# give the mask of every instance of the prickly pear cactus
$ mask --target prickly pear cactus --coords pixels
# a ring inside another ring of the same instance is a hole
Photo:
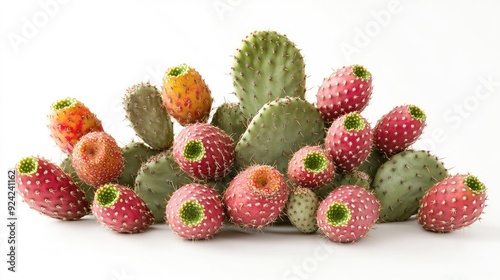
[[[121,148],[123,153],[124,161],[124,169],[122,175],[118,179],[118,184],[126,186],[132,189],[134,188],[135,180],[138,172],[143,162],[147,161],[151,157],[159,153],[159,150],[154,150],[150,148],[144,144],[139,142],[131,142]]]
[[[316,192],[320,198],[324,199],[329,193],[340,186],[345,185],[355,185],[363,188],[369,190],[371,185],[372,181],[368,174],[358,170],[347,173],[339,173],[333,178],[332,182],[318,189]]]
[[[291,222],[297,229],[303,233],[312,233],[316,232],[318,228],[316,218],[316,212],[319,206],[319,199],[317,195],[310,189],[301,187],[296,187],[290,195],[287,205],[287,215]]]
[[[239,140],[240,136],[244,133],[247,127],[248,120],[243,113],[240,108],[239,103],[224,103],[217,108],[212,118],[211,124],[225,131],[229,135],[230,135],[236,144]]]
[[[172,155],[170,149],[151,158],[140,167],[135,183],[135,191],[145,202],[153,214],[157,223],[164,222],[165,218],[166,204],[170,196],[176,190],[186,184],[193,182],[193,179],[190,177],[179,168]]]
[[[319,112],[313,105],[308,102],[296,97],[284,97],[268,103],[262,107],[250,123],[247,129],[240,139],[235,149],[236,168],[241,169],[254,164],[273,165],[284,175],[287,171],[287,165],[294,153],[302,147],[308,145],[314,146],[319,144],[324,139],[325,134],[323,121]]]
[[[255,31],[246,37],[242,42],[240,47],[235,54],[231,73],[236,95],[239,97],[242,110],[249,119],[253,117],[262,106],[268,102],[282,97],[289,96],[299,97],[303,99],[305,94],[305,81],[306,81],[304,60],[298,48],[285,35],[279,34],[273,31]]]
[[[374,193],[381,205],[380,222],[387,222],[402,221],[406,220],[417,213],[420,200],[428,189],[448,176],[447,170],[441,161],[427,151],[406,150],[393,156],[385,163],[381,166],[377,172],[372,186]]]
[[[72,160],[71,156],[68,156],[68,157],[64,159],[60,165],[60,166],[64,172],[70,176],[77,185],[83,191],[88,202],[91,203],[93,202],[95,192],[96,188],[87,184],[80,179],[72,165]]]
[[[129,88],[123,102],[127,117],[130,121],[132,127],[137,134],[143,141],[154,149],[159,150],[164,150],[170,148],[173,143],[173,123],[166,109],[162,104],[161,94],[156,88],[148,83],[140,83]]]

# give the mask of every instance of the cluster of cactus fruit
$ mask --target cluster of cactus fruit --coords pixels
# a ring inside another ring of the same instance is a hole
[[[304,233],[320,232],[335,242],[354,242],[367,235],[376,223],[403,221],[415,215],[419,224],[428,231],[450,232],[470,225],[479,219],[485,206],[486,188],[475,176],[468,174],[450,175],[442,162],[428,151],[410,149],[420,136],[426,124],[425,112],[414,104],[397,106],[379,119],[373,127],[362,114],[372,95],[372,74],[362,65],[346,66],[334,71],[320,86],[314,104],[305,100],[306,80],[304,60],[298,48],[286,36],[270,31],[256,31],[247,36],[235,53],[231,72],[238,103],[224,103],[217,108],[209,122],[213,99],[209,87],[195,69],[185,64],[166,69],[162,91],[146,82],[131,86],[124,96],[124,109],[131,126],[142,142],[133,142],[120,147],[112,136],[104,131],[100,120],[81,102],[73,98],[64,98],[53,103],[48,120],[51,137],[67,158],[59,165],[37,156],[24,157],[17,164],[17,191],[31,208],[47,216],[62,220],[77,220],[92,213],[98,222],[116,232],[133,233],[142,232],[155,223],[167,223],[173,232],[186,240],[209,239],[220,231],[224,223],[231,223],[245,228],[261,229],[272,224],[289,223]],[[172,118],[184,127],[175,135]]]

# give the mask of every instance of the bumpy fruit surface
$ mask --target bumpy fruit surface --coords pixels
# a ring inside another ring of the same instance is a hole
[[[342,115],[355,111],[360,112],[368,105],[372,92],[372,75],[366,68],[360,65],[352,65],[343,67],[333,72],[330,77],[325,79],[319,89],[317,95],[317,101],[316,105],[322,116],[325,122],[330,123]]]
[[[165,107],[171,116],[174,117],[182,126],[199,122],[202,123],[207,121],[209,116],[213,100],[211,95],[211,91],[199,73],[193,68],[185,64],[182,64],[177,66],[169,68],[166,72],[163,81],[162,99]]]
[[[225,216],[222,198],[218,192],[209,186],[203,184],[191,183],[176,190],[170,198],[166,207],[166,216],[167,222],[173,231],[182,238],[191,240],[206,239],[210,238],[219,231],[224,221]]]
[[[95,187],[97,187],[117,180],[123,172],[124,166],[124,159],[122,155],[122,151],[112,136],[103,132],[92,132],[82,137],[73,150],[72,159],[72,164],[79,178],[86,183]]]
[[[173,154],[175,159],[182,170],[194,177],[201,179],[218,179],[223,177],[230,172],[234,161],[234,140],[222,130],[212,125],[208,124],[196,123],[185,127],[174,139]]]
[[[239,173],[230,183],[228,188],[224,194],[224,201],[227,208],[227,213],[231,222],[244,227],[261,228],[275,221],[284,208],[288,198],[289,191],[283,175],[273,167],[265,165],[254,165]]]
[[[317,211],[317,218],[318,226],[327,237],[333,241],[343,243],[354,242],[366,236],[373,226],[379,217],[380,206],[375,196],[370,192],[360,187],[353,185],[344,185],[332,191],[321,203]]]
[[[304,233],[312,233],[316,232],[318,228],[317,223],[316,216],[316,212],[319,206],[319,198],[311,189],[306,188],[300,187],[295,188],[290,195],[289,200],[287,204],[287,215],[291,223],[300,231]]]
[[[418,212],[418,223],[426,230],[443,233],[450,232],[469,226],[478,220],[483,212],[485,206],[486,194],[486,187],[475,176],[462,174],[458,174],[446,178],[429,189],[421,200]]]
[[[325,147],[327,150],[333,157],[335,164],[341,171],[348,172],[352,171],[361,165],[366,160],[370,153],[373,142],[373,134],[370,125],[366,119],[361,116],[358,112],[352,112],[340,117],[333,122],[327,133],[325,140]]]
[[[124,233],[136,233],[144,231],[154,223],[154,218],[142,199],[136,195],[134,191],[125,186],[114,184],[107,184],[97,188],[95,195],[92,210],[98,221],[99,222],[115,232]]]
[[[48,117],[49,121],[49,127],[51,135],[57,145],[64,153],[71,154],[74,147],[81,137],[90,132],[99,131],[104,131],[100,120],[81,102],[73,98],[65,98],[54,102],[51,106],[51,112]]]
[[[288,170],[287,174],[290,181],[303,187],[312,188],[320,187],[330,182],[333,178],[335,174],[335,168],[333,160],[330,154],[318,146],[305,146],[294,154],[288,165]]]
[[[77,220],[86,215],[90,212],[90,206],[83,192],[63,170],[56,165],[45,159],[37,157],[25,157],[18,162],[16,166],[16,173],[17,191],[30,208],[49,217],[62,220]]]
[[[426,124],[426,115],[420,108],[414,105],[404,105],[402,106],[397,106],[381,118],[377,123],[374,129],[374,144],[376,145],[377,149],[388,156],[398,153],[406,149],[416,141],[421,135]]]

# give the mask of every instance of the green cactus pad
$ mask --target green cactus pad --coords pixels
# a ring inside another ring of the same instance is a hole
[[[353,65],[352,70],[354,75],[362,80],[366,80],[370,79],[371,75],[371,73],[364,67],[360,65]]]
[[[351,214],[350,210],[344,203],[336,202],[329,206],[327,211],[326,212],[326,216],[328,223],[329,223],[334,226],[345,226],[351,219]]]
[[[100,207],[104,208],[112,206],[117,202],[120,196],[120,192],[118,188],[112,184],[106,184],[108,185],[104,185],[97,189],[95,196],[95,200],[96,200]]]
[[[74,98],[69,97],[62,99],[52,103],[51,108],[52,110],[57,111],[70,107],[77,103],[77,100]]]
[[[474,193],[479,194],[483,193],[487,190],[486,189],[483,183],[479,181],[477,177],[470,175],[469,175],[463,179],[463,183],[473,191]]]
[[[138,172],[135,183],[135,192],[143,199],[150,210],[153,214],[157,223],[165,222],[166,203],[173,192],[184,185],[193,182],[192,178],[181,170],[175,161],[171,153],[170,149],[155,156],[151,157],[148,161],[143,164]]]
[[[72,160],[71,156],[69,156],[65,159],[64,159],[60,165],[61,169],[68,175],[69,175],[79,188],[83,191],[88,202],[91,203],[93,202],[96,189],[96,188],[87,184],[80,179],[72,165]]]
[[[205,217],[204,210],[205,210],[203,206],[199,203],[196,201],[191,200],[186,202],[180,207],[179,212],[179,216],[181,220],[185,225],[190,226],[196,226],[198,225],[202,222]]]
[[[303,99],[305,95],[305,82],[306,80],[304,60],[299,50],[292,41],[285,36],[272,31],[256,31],[247,36],[242,42],[240,47],[235,54],[231,73],[236,95],[239,96],[241,108],[247,118],[251,119],[263,105],[278,98],[289,96],[298,97]]]
[[[406,150],[391,157],[387,162],[380,166],[373,181],[372,186],[374,193],[381,205],[381,209],[379,222],[389,222],[402,221],[406,220],[417,213],[420,200],[428,189],[438,182],[444,180],[448,175],[447,170],[437,157],[433,156],[427,151],[422,151]]]
[[[367,173],[357,170],[352,172],[346,173],[342,173],[336,174],[332,181],[328,184],[316,190],[316,192],[320,198],[324,199],[329,193],[340,186],[345,185],[355,185],[363,188],[369,190],[371,185],[372,181]]]
[[[239,103],[225,103],[218,107],[214,114],[212,119],[211,124],[225,131],[229,135],[230,135],[235,143],[239,142],[240,137],[245,131],[248,124],[248,120],[243,113],[240,108]]]
[[[144,144],[139,142],[132,142],[121,148],[123,153],[124,161],[124,169],[121,176],[118,179],[118,183],[133,189],[134,187],[136,177],[141,165],[151,157],[159,153],[159,150],[154,150],[150,148]]]
[[[319,199],[317,195],[311,190],[306,188],[301,187],[297,187],[290,195],[287,205],[286,212],[289,219],[292,224],[303,233],[312,233],[316,232],[318,228],[316,220],[316,212],[319,206]]]
[[[368,174],[371,179],[371,181],[373,181],[378,170],[382,164],[386,162],[388,158],[374,146],[373,146],[370,154],[366,160],[358,167],[358,170]]]
[[[18,163],[16,167],[18,173],[22,175],[31,175],[37,171],[38,169],[38,160],[34,157],[26,157],[21,159]]]
[[[242,169],[254,164],[274,165],[282,174],[286,174],[288,163],[294,153],[304,146],[309,145],[313,146],[321,143],[325,136],[324,125],[320,113],[312,104],[299,98],[293,97],[285,97],[268,103],[262,107],[250,123],[247,129],[236,146],[235,151],[235,161],[237,169]]]
[[[153,86],[148,83],[142,83],[135,85],[128,89],[123,102],[127,117],[130,121],[132,127],[137,134],[143,141],[154,149],[159,150],[165,150],[171,147],[173,143],[174,134],[173,129],[173,123],[165,107],[163,106],[160,92]]]

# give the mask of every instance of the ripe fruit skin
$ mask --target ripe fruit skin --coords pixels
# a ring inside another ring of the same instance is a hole
[[[368,157],[371,151],[373,142],[373,134],[370,125],[366,119],[357,112],[352,112],[340,117],[333,122],[327,133],[325,140],[325,148],[333,157],[335,164],[339,171],[350,172],[359,167]]]
[[[212,125],[208,124],[196,123],[185,127],[174,139],[173,154],[176,161],[181,169],[192,176],[199,179],[219,179],[230,173],[234,160],[234,144],[233,139],[222,130]]]
[[[73,150],[72,159],[72,164],[79,178],[86,183],[95,187],[98,187],[107,183],[114,182],[119,178],[123,171],[124,167],[124,159],[122,153],[122,151],[112,136],[103,132],[92,132],[82,137]]]
[[[343,243],[354,242],[365,236],[373,226],[379,217],[380,209],[380,205],[375,196],[370,192],[363,188],[353,185],[343,185],[334,190],[321,202],[317,212],[317,221],[319,227],[327,237],[333,241]]]
[[[65,174],[61,168],[45,159],[38,157],[25,157],[19,161],[16,167],[16,173],[17,191],[25,202],[33,209],[40,213],[55,219],[66,220],[77,220],[90,213],[90,206],[83,192],[74,182],[69,175]]]
[[[209,116],[213,100],[211,94],[211,92],[199,73],[194,69],[185,64],[182,64],[177,66],[169,68],[166,72],[163,80],[162,99],[163,103],[169,114],[179,122],[183,126],[199,122],[203,123],[207,121]]]
[[[287,174],[290,181],[303,187],[311,188],[315,188],[323,186],[331,181],[335,175],[335,168],[333,160],[330,154],[318,146],[305,146],[295,153],[288,164],[288,170]]]
[[[393,155],[407,149],[411,145],[420,137],[426,124],[426,115],[420,108],[414,105],[402,105],[394,108],[380,119],[379,120],[373,130],[374,136],[374,143],[378,150],[379,150],[387,156]]]
[[[469,226],[479,219],[485,207],[486,193],[486,187],[477,178],[471,175],[458,174],[446,178],[429,189],[421,200],[418,212],[418,223],[426,230],[443,233],[451,232],[458,229]]]
[[[220,230],[225,218],[224,208],[221,195],[214,189],[207,185],[192,183],[183,186],[174,192],[167,203],[166,210],[166,220],[172,230],[182,238],[192,240],[207,239],[213,236]]]
[[[254,165],[239,173],[230,183],[224,194],[224,201],[227,208],[227,213],[231,222],[244,227],[261,228],[275,221],[285,206],[288,198],[289,191],[283,175],[273,167],[266,165]]]
[[[125,186],[114,184],[107,184],[97,188],[95,195],[92,210],[97,219],[97,221],[115,232],[124,233],[137,233],[145,230],[154,223],[154,218],[144,202],[134,191]]]
[[[319,89],[317,95],[317,107],[326,123],[331,123],[340,116],[355,111],[362,112],[367,105],[371,97],[372,91],[372,75],[367,69],[360,65],[352,65],[350,66],[345,66],[333,72],[330,77],[325,79]]]
[[[51,106],[51,111],[48,117],[50,133],[56,144],[64,153],[71,154],[74,147],[81,137],[90,132],[99,131],[103,131],[102,123],[83,103],[73,98],[65,98],[55,102]]]

